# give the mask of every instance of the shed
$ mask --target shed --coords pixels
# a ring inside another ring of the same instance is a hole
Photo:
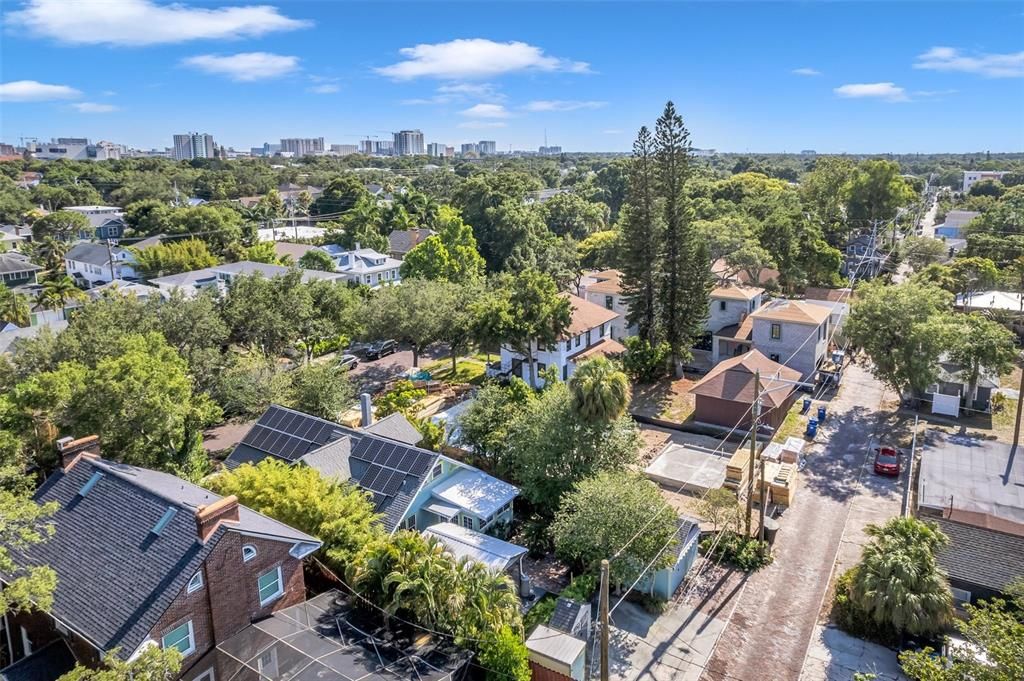
[[[949,545],[936,553],[936,560],[947,573],[957,600],[970,602],[1002,595],[1010,582],[1024,574],[1024,537],[950,520],[936,519],[939,528],[950,540]]]
[[[749,428],[751,423],[751,410],[755,393],[755,372],[760,371],[760,383],[757,390],[762,396],[762,410],[760,423],[776,429],[781,425],[796,397],[796,383],[801,380],[800,372],[770,360],[756,349],[721,362],[688,391],[695,396],[694,417],[696,421],[732,429],[738,422],[742,428]]]
[[[697,520],[681,516],[677,534],[679,542],[674,565],[646,575],[636,586],[636,590],[666,601],[670,599],[689,571],[696,559],[698,549],[700,533],[700,527]]]
[[[550,627],[578,637],[584,640],[589,640],[591,619],[591,604],[563,597],[559,597],[556,602],[555,608],[549,620]]]
[[[584,681],[586,670],[585,660],[586,642],[579,638],[543,625],[538,625],[534,630],[526,642],[531,668],[537,667],[554,672],[558,675],[578,681]],[[554,679],[559,676],[539,673],[534,668],[534,679],[539,677]]]

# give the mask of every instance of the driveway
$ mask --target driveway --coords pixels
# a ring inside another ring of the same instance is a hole
[[[907,681],[900,668],[896,654],[888,648],[853,637],[833,627],[825,627],[818,625],[808,649],[801,679],[808,681],[852,681],[856,672],[876,674],[876,681]]]
[[[856,498],[869,493],[859,481],[867,461],[870,447],[880,421],[878,412],[884,387],[863,367],[850,365],[838,394],[829,404],[829,416],[810,450],[795,493],[794,503],[780,518],[781,528],[774,547],[774,564],[750,576],[744,588],[738,592],[732,615],[710,659],[703,678],[709,681],[728,679],[735,681],[797,681],[827,591],[833,567]]]
[[[359,390],[374,393],[382,389],[386,382],[401,375],[413,366],[413,354],[407,345],[401,345],[398,351],[382,358],[370,361],[366,360],[361,353],[357,353],[359,360],[358,366],[350,372],[349,376],[359,384]],[[425,351],[420,353],[419,364],[421,368],[431,363],[447,356],[445,347],[441,345],[429,346]]]
[[[715,643],[725,626],[724,622],[683,604],[671,603],[668,610],[659,616],[652,616],[635,603],[624,602],[610,615],[609,640],[609,658],[610,678],[619,681],[698,681]],[[595,672],[599,669],[599,660],[594,659],[592,664]],[[592,645],[588,652],[588,661],[596,650]]]

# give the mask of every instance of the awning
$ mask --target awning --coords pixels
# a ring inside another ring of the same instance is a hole
[[[434,502],[424,507],[425,510],[428,511],[448,520],[454,519],[459,513],[460,509],[456,507]]]

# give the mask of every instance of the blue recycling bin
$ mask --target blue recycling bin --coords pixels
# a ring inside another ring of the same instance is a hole
[[[819,406],[817,413],[818,414],[817,419],[819,423],[823,422],[826,417],[826,406]]]
[[[801,413],[807,413],[809,410],[811,406],[811,399],[809,398],[804,398],[803,401],[803,405]]]
[[[818,427],[818,421],[812,417],[808,422],[806,433],[806,436],[813,439],[816,435]]]

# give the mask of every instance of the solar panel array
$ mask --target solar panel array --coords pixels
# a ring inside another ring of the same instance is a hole
[[[338,425],[316,417],[288,410],[275,406],[271,406],[245,436],[242,443],[259,450],[290,461],[294,461],[309,452],[344,435]]]
[[[350,456],[366,465],[352,468],[355,480],[360,487],[372,493],[376,509],[381,510],[393,498],[401,493],[407,480],[414,479],[415,487],[419,486],[419,481],[428,473],[436,459],[437,455],[387,440],[363,436],[354,445]]]

